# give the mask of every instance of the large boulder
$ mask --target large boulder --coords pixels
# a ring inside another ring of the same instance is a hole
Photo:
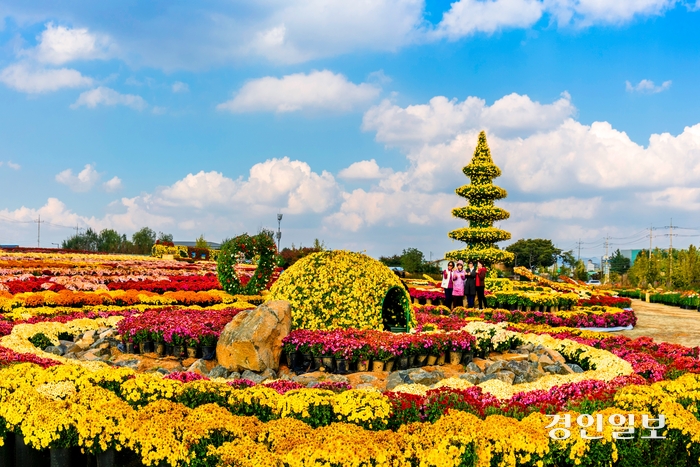
[[[283,345],[282,340],[290,333],[292,320],[290,305],[287,301],[278,300],[265,303],[252,310],[239,312],[232,321],[228,323],[220,335],[216,349],[216,356],[219,364],[230,371],[241,372],[248,370],[255,372],[262,372],[267,369],[278,370]]]

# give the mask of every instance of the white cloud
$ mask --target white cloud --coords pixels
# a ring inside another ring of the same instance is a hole
[[[368,160],[370,161],[365,160],[353,163],[348,167],[341,170],[338,175],[338,178],[367,180],[384,178],[390,175],[393,171],[387,168],[380,168],[375,159]]]
[[[571,197],[538,202],[510,202],[504,201],[499,203],[503,208],[514,214],[515,221],[519,218],[546,218],[566,220],[575,219],[592,219],[600,210],[603,200],[601,196],[591,198],[581,198]]]
[[[631,84],[630,81],[626,81],[626,92],[634,92],[646,94],[653,94],[661,92],[666,90],[670,88],[672,81],[670,80],[665,81],[660,85],[656,86],[652,80],[642,79],[638,84],[634,85]]]
[[[599,24],[623,24],[632,20],[637,17],[660,15],[679,4],[678,0],[621,0],[611,1],[589,0],[545,0],[544,4],[549,12],[557,21],[561,25],[573,24],[578,27],[587,27]]]
[[[11,161],[7,161],[7,167],[14,170],[18,170],[21,168],[20,164],[14,163]],[[0,161],[0,167],[4,165],[5,163],[4,161]]]
[[[189,88],[188,84],[178,81],[174,83],[173,83],[171,87],[173,93],[182,93],[189,92]]]
[[[200,172],[196,174],[188,174],[185,178],[162,190],[157,197],[157,202],[167,206],[190,206],[201,209],[214,206],[236,205],[242,207],[272,211],[282,208],[289,213],[296,214],[310,212],[320,213],[326,210],[336,202],[339,190],[333,176],[324,170],[321,174],[313,172],[307,162],[293,161],[286,157],[281,159],[272,159],[252,166],[247,179],[231,179],[218,172]]]
[[[9,87],[21,92],[36,94],[55,91],[64,88],[76,88],[88,86],[94,83],[92,79],[84,76],[76,70],[64,68],[56,69],[46,69],[38,67],[26,62],[18,62],[7,67],[0,72],[0,81]]]
[[[663,208],[681,209],[687,211],[693,211],[697,212],[700,208],[700,188],[694,187],[671,187],[663,190],[648,192],[641,192],[636,195],[638,200],[646,204]]]
[[[376,140],[392,146],[407,146],[411,147],[425,143],[443,142],[467,130],[481,128],[506,136],[528,134],[537,131],[545,131],[556,127],[576,111],[567,92],[563,93],[561,98],[551,104],[542,104],[532,100],[527,96],[513,93],[495,101],[492,106],[487,106],[485,100],[475,97],[469,97],[462,102],[442,96],[437,96],[431,99],[428,104],[410,105],[404,108],[398,106],[386,100],[368,110],[363,117],[362,129],[366,131],[376,131]]]
[[[143,98],[137,95],[127,94],[122,94],[110,88],[100,86],[100,87],[81,93],[76,102],[70,106],[74,109],[83,106],[90,108],[94,108],[100,105],[112,106],[121,105],[126,106],[139,111],[145,109],[148,105]]]
[[[55,26],[51,23],[47,23],[46,28],[39,38],[39,43],[35,49],[24,53],[33,57],[39,62],[54,65],[60,65],[71,61],[107,58],[110,45],[107,38],[90,33],[86,28],[76,28],[72,29],[64,26]]]
[[[100,179],[100,175],[91,164],[86,164],[83,170],[76,175],[73,173],[72,169],[67,169],[59,173],[55,177],[56,181],[69,187],[72,191],[79,192],[85,192],[90,190]]]
[[[434,33],[435,37],[446,37],[450,39],[456,39],[479,32],[492,33],[505,28],[526,28],[532,26],[541,18],[544,8],[544,4],[537,0],[460,0],[451,4],[450,8],[443,16]]]
[[[217,106],[218,110],[227,110],[238,113],[245,112],[272,111],[279,113],[307,110],[349,111],[359,106],[367,104],[378,96],[381,90],[377,87],[367,83],[355,84],[347,80],[345,76],[326,70],[321,71],[313,71],[308,74],[300,73],[285,76],[281,78],[266,77],[250,81],[241,88],[233,99]]]
[[[103,184],[103,188],[108,192],[114,192],[120,190],[122,187],[122,181],[119,177],[115,176],[113,178],[104,183]]]

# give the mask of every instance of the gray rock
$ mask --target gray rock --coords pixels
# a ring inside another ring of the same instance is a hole
[[[408,370],[401,370],[399,371],[395,371],[390,373],[387,378],[386,382],[386,386],[387,390],[392,390],[399,385],[408,383],[411,381],[408,377]]]
[[[168,375],[170,372],[167,370],[163,368],[158,368],[157,367],[156,372],[164,375]]]
[[[263,382],[265,378],[264,378],[260,375],[249,370],[245,370],[242,374],[241,376],[243,379],[247,379],[256,383],[257,384],[259,384]]]
[[[74,345],[74,343],[73,341],[59,340],[59,344],[64,346],[68,348],[69,348]]]
[[[479,384],[481,382],[484,375],[481,373],[464,373],[459,376],[460,379],[463,379],[475,385]]]
[[[476,373],[481,373],[481,369],[475,364],[476,363],[470,362],[466,367],[467,370]]]
[[[64,346],[48,346],[43,350],[46,352],[56,355],[61,356],[65,354],[65,348],[61,348]]]
[[[481,380],[482,384],[483,382],[495,379],[502,381],[508,384],[512,384],[516,375],[512,372],[507,370],[503,370],[495,373],[485,375]]]
[[[106,341],[107,340],[99,338],[101,339],[97,339],[93,344],[91,344],[90,348],[97,348],[102,344],[106,342]]]
[[[210,371],[208,376],[211,378],[215,378],[219,377],[222,378],[226,378],[228,375],[228,370],[222,366],[218,365],[215,367]]]
[[[426,371],[422,369],[413,369],[409,370],[408,377],[410,382],[427,386],[433,385],[444,378],[444,374],[440,370],[430,371]]]
[[[513,372],[516,376],[520,375],[523,376],[527,374],[530,370],[530,364],[526,361],[511,361],[506,364],[505,370],[506,369]]]
[[[574,363],[567,363],[567,367],[568,366],[576,373],[582,373],[585,371],[580,366]]]
[[[349,378],[345,376],[341,375],[330,375],[325,378],[326,381],[339,382],[349,383]]]
[[[364,383],[368,383],[374,381],[378,380],[377,379],[375,376],[367,374],[364,374],[360,375],[360,380]]]
[[[567,371],[567,370],[564,366],[559,363],[555,363],[555,364],[544,366],[543,369],[547,372],[555,374],[563,375],[570,374],[570,371]]]
[[[277,378],[277,374],[273,369],[269,368],[266,368],[260,375],[263,379],[263,381],[268,380],[273,380]]]
[[[502,360],[496,362],[488,367],[485,371],[486,375],[488,375],[493,374],[505,369],[507,365],[508,362]]]
[[[134,369],[134,370],[138,368],[140,361],[139,359],[130,359],[128,360],[124,360],[116,362],[114,362],[114,365],[120,367],[126,367]]]
[[[241,374],[237,372],[232,372],[228,374],[227,379],[231,380],[240,379],[241,379]]]

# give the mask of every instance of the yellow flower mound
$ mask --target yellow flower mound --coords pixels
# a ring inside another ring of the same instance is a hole
[[[360,253],[339,250],[314,253],[299,261],[283,273],[271,289],[266,300],[288,300],[292,306],[293,328],[314,330],[348,328],[384,330],[382,311],[386,294],[395,302],[394,315],[401,324],[408,320],[408,327],[415,326],[415,319],[410,307],[410,297],[398,278],[390,269],[378,261]]]

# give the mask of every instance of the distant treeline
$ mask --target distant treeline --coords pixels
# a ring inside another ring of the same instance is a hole
[[[131,240],[124,234],[119,234],[116,230],[110,229],[104,229],[98,233],[89,228],[84,232],[72,236],[63,241],[61,247],[64,249],[93,251],[111,253],[144,254],[150,254],[153,246],[157,240],[164,242],[173,242],[173,235],[160,232],[156,235],[155,231],[147,227],[143,227],[132,235]]]

